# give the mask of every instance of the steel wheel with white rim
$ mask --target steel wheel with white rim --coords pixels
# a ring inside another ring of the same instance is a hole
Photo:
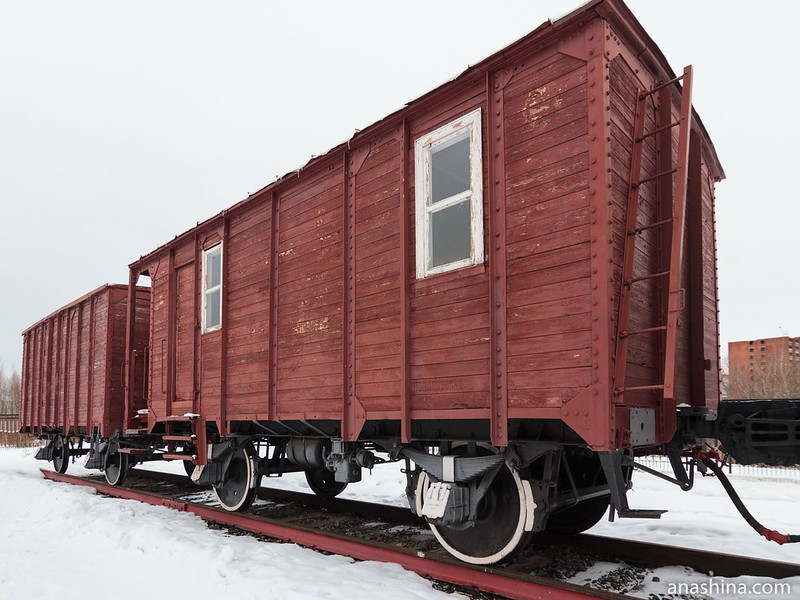
[[[224,477],[224,481],[213,488],[218,501],[225,510],[235,512],[247,510],[252,504],[257,494],[258,488],[258,479],[257,456],[252,446],[248,444],[236,449]]]
[[[110,485],[117,486],[122,485],[126,477],[130,467],[130,458],[128,453],[114,452],[106,455],[104,470],[105,479]]]
[[[447,526],[429,524],[436,538],[449,553],[467,563],[483,565],[495,564],[525,549],[530,541],[535,505],[530,483],[519,475],[519,471],[503,463],[478,506],[474,525],[467,527],[463,523]],[[421,508],[421,502],[430,483],[427,473],[423,472],[419,478],[416,493],[418,515]]]
[[[58,435],[53,439],[52,446],[52,460],[55,471],[61,474],[65,473],[68,467],[70,454],[69,449],[69,442],[67,436]]]
[[[610,501],[610,492],[608,494],[586,499],[574,505],[554,510],[547,518],[546,530],[562,534],[576,534],[588,530],[600,521],[608,512]],[[583,490],[593,487],[607,485],[606,480],[602,466],[597,455],[593,455],[565,457],[574,482],[578,490]]]

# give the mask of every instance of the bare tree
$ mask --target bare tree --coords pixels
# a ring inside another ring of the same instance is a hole
[[[734,399],[800,398],[800,360],[793,360],[793,357],[786,357],[782,360],[776,360],[762,366],[744,367],[731,370],[728,375],[728,398]]]
[[[1,360],[0,363],[0,414],[4,414],[8,412],[10,407],[8,389],[8,384],[4,369]]]
[[[1,360],[0,363],[0,414],[16,414],[19,410],[21,390],[21,379],[19,374],[15,369],[9,375],[3,367]]]
[[[730,365],[728,357],[726,356],[721,360],[720,371],[720,386],[721,400],[727,400],[730,396]]]
[[[10,405],[10,409],[9,412],[13,414],[18,414],[20,409],[21,391],[21,377],[19,372],[15,369],[7,379],[7,393]]]

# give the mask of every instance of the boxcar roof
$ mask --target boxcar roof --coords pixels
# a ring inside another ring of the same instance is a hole
[[[247,205],[308,172],[313,172],[340,156],[342,152],[359,146],[361,142],[369,143],[370,139],[381,134],[383,130],[396,126],[401,121],[456,92],[461,86],[468,85],[477,77],[514,61],[537,49],[548,45],[570,30],[576,29],[599,16],[610,22],[627,41],[637,49],[643,62],[655,73],[666,81],[676,77],[665,56],[622,0],[591,0],[573,11],[555,20],[548,20],[526,35],[478,63],[470,66],[460,74],[431,91],[408,103],[402,108],[354,134],[351,138],[320,155],[314,156],[303,166],[282,176],[241,201],[198,224],[130,264],[131,268],[143,269],[148,259],[165,249],[181,242],[194,232],[202,229]],[[716,180],[724,179],[725,175],[713,144],[699,116],[693,109],[693,124],[702,134],[712,161],[709,167]]]
[[[34,329],[41,324],[49,320],[60,313],[66,310],[78,305],[91,298],[109,289],[113,289],[128,290],[128,284],[104,284],[69,303],[57,309],[24,330],[21,335],[25,335],[30,331]],[[145,290],[145,287],[137,286],[137,290]]]

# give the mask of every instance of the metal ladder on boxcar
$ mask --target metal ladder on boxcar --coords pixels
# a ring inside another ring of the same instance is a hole
[[[650,90],[638,95],[635,113],[633,146],[626,221],[626,235],[624,247],[620,301],[617,328],[617,340],[615,370],[615,400],[621,403],[625,392],[652,390],[659,392],[663,400],[675,400],[676,367],[678,344],[679,314],[685,303],[685,291],[681,286],[687,193],[691,112],[692,66],[687,66],[681,76],[655,86]],[[625,387],[629,354],[629,340],[634,336],[654,333],[661,332],[663,382]],[[631,302],[636,284],[656,279],[667,280],[668,300],[666,304],[666,314],[661,315],[663,320],[658,325],[630,331]],[[633,277],[637,248],[637,240],[644,231],[664,227],[672,224],[669,248],[669,261],[667,270]],[[639,190],[642,185],[676,173],[671,217],[639,226]],[[671,132],[674,127],[679,127],[677,163],[672,169],[641,178],[643,152],[645,140],[662,132]],[[644,133],[647,103],[653,94],[682,80],[680,119],[672,121],[672,103],[659,109],[669,111],[669,124],[659,126],[658,119],[654,131]]]
[[[195,465],[207,463],[207,440],[205,419],[196,414],[180,416],[169,416],[164,419],[165,433],[161,440],[166,443],[166,451],[163,455],[164,460],[182,460]],[[194,452],[178,452],[176,447],[180,444],[188,444],[194,448]],[[175,431],[179,426],[183,431]],[[185,430],[188,423],[189,431]]]

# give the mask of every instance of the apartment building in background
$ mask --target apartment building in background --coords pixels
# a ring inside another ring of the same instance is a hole
[[[800,398],[800,337],[785,337],[780,337],[732,342],[728,343],[728,357],[729,367],[727,391],[728,399],[787,398]]]

